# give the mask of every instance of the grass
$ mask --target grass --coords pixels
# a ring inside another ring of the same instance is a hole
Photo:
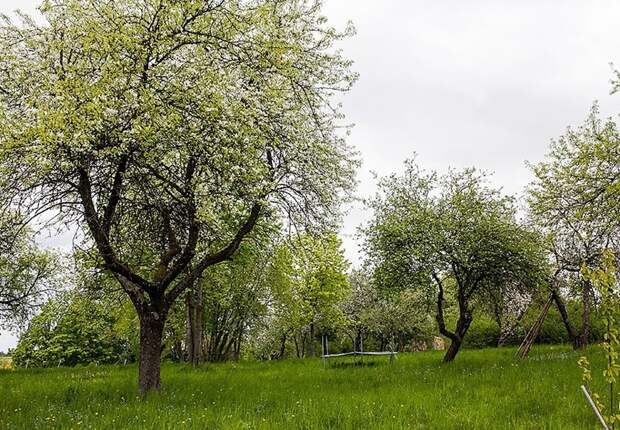
[[[580,371],[576,363],[580,355],[563,346],[536,347],[528,360],[518,363],[513,360],[515,349],[464,350],[450,365],[441,364],[441,353],[433,352],[400,355],[392,366],[384,356],[358,365],[343,361],[325,369],[319,359],[212,365],[194,369],[181,365],[165,364],[162,371],[164,389],[142,401],[137,397],[136,366],[119,366],[17,370],[0,370],[0,429],[83,428],[110,429],[385,429],[596,429],[595,419],[579,391]],[[589,350],[586,354],[600,367],[602,356]]]

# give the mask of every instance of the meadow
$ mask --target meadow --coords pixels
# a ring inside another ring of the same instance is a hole
[[[398,429],[596,429],[593,415],[579,391],[580,371],[576,363],[580,355],[565,346],[538,346],[526,361],[514,361],[514,348],[475,350],[464,350],[452,364],[441,364],[441,352],[403,354],[391,365],[385,356],[359,363],[350,360],[333,361],[326,369],[319,359],[211,364],[195,369],[179,364],[165,364],[162,371],[164,390],[142,400],[137,395],[136,366],[100,366],[0,371],[0,429],[58,428],[63,429],[91,428],[96,429]],[[600,367],[602,356],[592,349],[585,353]]]

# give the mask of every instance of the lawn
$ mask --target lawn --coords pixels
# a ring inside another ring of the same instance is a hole
[[[576,363],[580,355],[563,346],[535,347],[529,359],[518,363],[513,360],[515,349],[464,350],[450,365],[440,364],[441,353],[433,352],[400,355],[393,365],[384,357],[366,361],[361,365],[353,365],[351,359],[335,362],[325,370],[319,359],[212,365],[194,369],[182,365],[166,364],[163,368],[163,391],[141,401],[137,396],[136,367],[94,367],[0,371],[0,429],[62,428],[131,429],[187,428],[200,429],[590,429],[596,428],[594,418],[579,390],[580,371]],[[600,365],[602,356],[587,351],[596,364]]]

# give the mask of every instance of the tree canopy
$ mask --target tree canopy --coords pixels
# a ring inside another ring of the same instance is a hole
[[[486,185],[485,176],[472,169],[450,172],[443,176],[422,170],[412,161],[408,161],[403,176],[393,175],[380,180],[380,193],[368,203],[375,213],[371,221],[363,230],[366,252],[375,270],[375,281],[386,288],[411,288],[425,291],[429,298],[435,297],[437,309],[436,318],[440,333],[452,341],[444,359],[448,361],[454,359],[472,322],[474,305],[487,297],[489,291],[511,288],[534,290],[543,282],[545,263],[539,235],[531,228],[516,219],[517,210],[513,199]],[[458,319],[454,330],[448,329],[444,313],[444,303],[449,292],[458,303]]]

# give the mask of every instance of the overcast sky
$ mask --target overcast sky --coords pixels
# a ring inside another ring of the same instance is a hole
[[[620,63],[620,2],[611,0],[583,1],[524,0],[520,1],[440,0],[325,0],[325,14],[333,25],[342,28],[351,19],[359,33],[341,46],[355,62],[355,70],[360,73],[360,80],[343,102],[349,121],[356,124],[349,141],[361,152],[364,163],[359,175],[359,196],[367,196],[374,191],[373,171],[383,175],[402,170],[402,162],[417,152],[419,164],[431,169],[444,170],[449,166],[458,168],[472,166],[494,172],[493,181],[508,193],[519,194],[532,177],[524,163],[543,159],[551,139],[562,134],[567,126],[581,124],[594,100],[599,100],[603,115],[615,115],[620,112],[620,95],[610,96],[611,62]],[[346,219],[343,234],[347,255],[357,265],[359,258],[354,235],[356,227],[368,217],[361,207],[353,207]],[[0,0],[0,12],[8,13],[18,8],[33,14],[38,0]],[[0,334],[0,351],[14,345],[15,337]]]

